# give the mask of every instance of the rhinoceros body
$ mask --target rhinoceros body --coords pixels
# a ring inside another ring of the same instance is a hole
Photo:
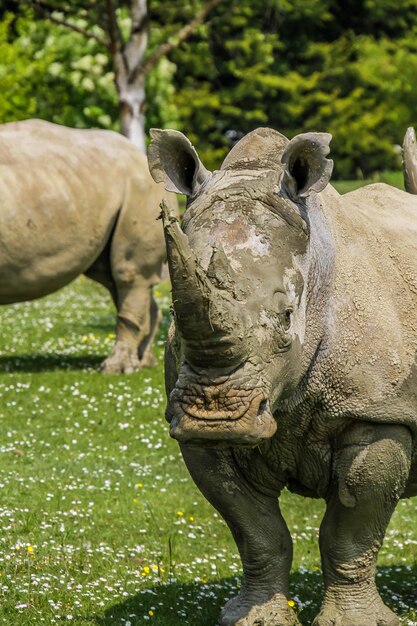
[[[327,158],[330,135],[318,133],[301,134],[290,141],[275,131],[261,128],[242,139],[229,154],[219,172],[207,172],[187,138],[174,131],[154,131],[149,157],[152,175],[169,189],[189,195],[182,231],[168,207],[164,211],[164,226],[173,291],[174,321],[167,350],[166,374],[171,435],[179,440],[185,461],[197,485],[228,523],[242,556],[245,582],[239,595],[227,603],[221,615],[221,626],[286,626],[299,623],[288,603],[288,578],[292,557],[291,537],[278,506],[278,495],[285,485],[298,494],[326,499],[327,509],[319,532],[325,588],[324,602],[313,626],[395,626],[400,621],[382,601],[375,586],[376,559],[389,520],[399,498],[417,494],[417,196],[378,183],[341,196],[328,184],[333,164]],[[415,139],[409,135],[405,160],[410,190],[417,193],[413,164]]]
[[[108,372],[131,371],[152,363],[151,341],[157,325],[158,313],[152,297],[152,288],[159,280],[162,262],[166,254],[161,226],[157,221],[160,201],[168,195],[149,175],[146,159],[129,141],[114,132],[70,129],[39,120],[28,120],[0,125],[0,303],[5,304],[34,299],[55,291],[83,273],[103,284],[112,294],[118,313],[116,342],[112,353],[103,364],[103,370]]]

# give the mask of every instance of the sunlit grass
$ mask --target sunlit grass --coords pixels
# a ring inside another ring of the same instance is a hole
[[[400,171],[385,171],[375,174],[373,178],[369,179],[355,180],[348,180],[332,181],[332,183],[339,193],[344,194],[366,185],[381,182],[397,187],[400,189],[404,189],[403,173]]]
[[[110,350],[114,336],[114,311],[105,291],[86,279],[80,279],[66,289],[50,297],[31,303],[1,308],[2,336],[0,347],[0,516],[2,531],[0,538],[0,624],[26,626],[64,624],[109,626],[153,624],[160,626],[215,626],[221,605],[239,590],[241,571],[239,556],[225,524],[195,488],[183,464],[175,442],[169,438],[164,415],[162,356],[168,321],[169,294],[167,286],[156,291],[165,314],[157,344],[159,367],[127,376],[101,376],[96,368]],[[303,624],[308,625],[318,610],[322,592],[317,536],[324,503],[283,493],[282,507],[294,539],[294,570],[291,580],[291,594]],[[385,600],[406,620],[417,620],[412,608],[416,606],[417,500],[402,501],[391,524],[381,556],[379,579]]]

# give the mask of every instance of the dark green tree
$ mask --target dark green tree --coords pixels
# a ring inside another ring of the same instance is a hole
[[[417,32],[417,0],[398,2],[391,0],[348,0],[344,3],[333,0],[252,0],[246,3],[236,2],[220,4],[213,12],[209,25],[204,25],[171,57],[177,66],[175,103],[180,112],[182,125],[198,145],[209,166],[217,166],[229,148],[230,140],[261,125],[272,126],[290,137],[299,132],[325,130],[333,133],[332,151],[335,161],[335,174],[343,177],[369,174],[375,170],[399,166],[396,145],[400,143],[407,125],[417,124],[417,99],[413,95]]]

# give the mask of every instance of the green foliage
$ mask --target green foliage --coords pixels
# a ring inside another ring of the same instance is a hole
[[[34,51],[29,39],[25,25],[21,22],[18,27],[18,35],[12,44],[9,40],[9,36],[13,16],[9,13],[0,24],[0,118],[2,122],[34,116],[36,109],[36,93],[34,93],[33,86],[39,84],[51,60],[48,61],[47,57],[39,58],[34,57]]]
[[[109,52],[93,38],[88,39],[73,30],[36,17],[30,11],[17,17],[10,12],[3,14],[3,19],[0,23],[0,88],[2,96],[0,100],[0,123],[31,117],[39,117],[70,126],[119,129],[117,97]],[[147,127],[177,127],[179,114],[173,99],[175,65],[167,59],[162,59],[147,76]],[[85,3],[80,0],[71,4],[71,10],[74,14],[73,23],[82,30],[90,29],[98,37],[104,37],[100,25],[100,6],[96,10],[94,1],[89,13],[82,9]],[[122,8],[117,12],[120,26],[125,39],[129,36],[131,22],[127,10]],[[167,27],[167,33],[157,25],[153,30],[152,41],[154,46],[164,41],[171,29]],[[54,6],[60,7],[60,3],[55,1]]]
[[[34,21],[30,14],[18,18],[13,24],[14,35],[11,31],[12,15],[8,13],[0,25],[0,122],[31,117],[37,117],[76,127],[86,127],[93,126],[105,128],[114,128],[117,117],[117,101],[108,59],[93,40],[86,41],[81,35],[45,21]]]
[[[179,112],[173,98],[175,91],[173,83],[173,77],[175,73],[175,65],[166,58],[163,58],[152,70],[147,77],[146,88],[147,101],[146,130],[154,127],[171,128],[177,128],[179,124]]]

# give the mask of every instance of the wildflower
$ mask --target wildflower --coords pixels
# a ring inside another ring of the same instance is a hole
[[[32,545],[28,545],[27,548],[27,552],[29,553],[33,553],[34,551],[34,549]]]
[[[182,511],[177,511],[177,515],[180,517],[182,517],[184,515]]]
[[[148,614],[149,616],[153,616],[154,615],[154,611],[150,610],[149,609]]]
[[[293,607],[295,606],[295,604],[294,600],[290,599],[288,601],[288,606]]]

